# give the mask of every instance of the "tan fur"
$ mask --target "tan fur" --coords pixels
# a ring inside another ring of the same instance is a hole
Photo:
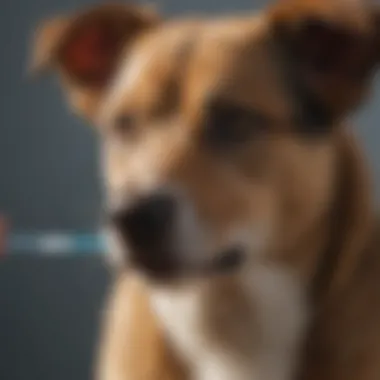
[[[286,0],[262,13],[232,18],[162,21],[136,8],[96,8],[63,22],[46,24],[37,43],[37,62],[58,67],[74,110],[96,123],[102,138],[103,167],[109,205],[129,206],[141,196],[162,189],[175,195],[185,218],[179,221],[177,256],[188,265],[212,260],[218,251],[236,243],[244,244],[248,259],[239,271],[217,276],[198,276],[162,284],[151,281],[133,268],[119,272],[106,314],[97,369],[98,380],[292,380],[378,380],[380,376],[380,310],[378,241],[374,240],[373,211],[365,163],[353,137],[342,119],[365,98],[371,72],[378,62],[380,27],[378,11],[352,0]],[[303,83],[329,107],[334,121],[330,131],[317,136],[303,136],[294,117],[299,102],[284,80],[285,61],[275,48],[279,30],[285,46],[299,40],[310,17],[354,37],[352,47],[355,60],[345,63],[343,69],[330,75],[301,66],[296,73]],[[69,43],[74,29],[88,18],[103,28],[104,16],[107,21],[118,20],[133,21],[135,26],[118,35],[124,42],[110,59],[105,82],[93,82],[59,56],[59,44]],[[221,156],[201,139],[209,122],[209,100],[219,100],[241,106],[259,117],[252,125],[254,134],[232,151],[225,147]],[[133,121],[130,130],[120,129],[119,121],[126,118]]]
[[[115,287],[106,312],[106,317],[110,322],[107,326],[105,343],[101,348],[101,353],[98,366],[99,370],[98,377],[108,379],[123,379],[127,373],[129,378],[140,380],[159,378],[165,380],[186,379],[186,372],[167,344],[162,332],[150,308],[148,300],[148,291],[140,279],[128,273],[122,275],[115,283]],[[138,323],[142,323],[142,328],[136,328]],[[128,307],[131,302],[135,306],[132,308]]]

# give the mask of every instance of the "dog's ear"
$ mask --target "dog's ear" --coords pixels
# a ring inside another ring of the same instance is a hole
[[[283,0],[274,5],[269,11],[271,26],[286,63],[291,67],[291,72],[286,74],[297,81],[297,88],[304,92],[301,96],[307,97],[314,96],[320,104],[321,108],[325,106],[325,113],[332,118],[340,117],[360,103],[380,60],[380,9],[361,0]]]
[[[61,75],[74,107],[89,117],[92,110],[96,108],[97,102],[115,73],[120,57],[127,47],[140,34],[156,25],[159,21],[155,13],[148,9],[121,4],[104,4],[70,16],[60,17],[46,21],[38,29],[35,37],[31,67],[32,72],[38,72],[48,69],[56,69]]]

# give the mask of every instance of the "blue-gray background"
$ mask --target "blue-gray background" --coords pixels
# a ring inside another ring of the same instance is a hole
[[[57,12],[75,9],[76,7],[95,2],[88,0],[1,0],[0,17],[0,44],[1,48],[0,79],[0,212],[9,217],[14,230],[48,230],[87,231],[96,229],[101,215],[101,188],[98,180],[97,163],[97,140],[91,130],[68,112],[56,82],[48,78],[35,82],[27,80],[26,70],[29,44],[31,32],[39,20]],[[0,380],[89,380],[99,315],[108,282],[107,271],[99,258],[74,258],[46,259],[35,257],[26,258],[11,258],[0,261]],[[375,179],[376,195],[380,199],[380,156],[377,145],[380,135],[380,97],[375,96],[365,111],[357,117],[358,133],[364,144]],[[205,12],[219,13],[231,10],[249,10],[262,7],[266,2],[262,0],[159,0],[158,5],[166,15]]]

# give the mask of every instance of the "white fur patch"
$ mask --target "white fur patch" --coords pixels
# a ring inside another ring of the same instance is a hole
[[[275,265],[271,266],[257,265],[252,276],[248,271],[244,278],[244,283],[250,290],[256,305],[255,309],[258,315],[260,334],[263,338],[263,345],[258,357],[258,379],[279,380],[291,379],[299,352],[299,347],[303,337],[307,320],[307,304],[304,295],[305,286],[293,275],[288,271]]]
[[[306,304],[303,298],[302,285],[286,270],[277,266],[266,266],[258,264],[255,268],[251,268],[241,275],[242,290],[248,291],[255,315],[252,315],[252,324],[244,332],[244,337],[252,340],[253,349],[248,352],[239,352],[237,347],[229,346],[228,351],[219,349],[218,336],[208,333],[214,328],[211,320],[208,326],[204,324],[204,315],[208,313],[208,306],[204,298],[205,282],[174,289],[153,290],[152,303],[156,312],[173,343],[196,371],[195,380],[288,380],[292,378],[300,343],[302,339],[306,320]]]

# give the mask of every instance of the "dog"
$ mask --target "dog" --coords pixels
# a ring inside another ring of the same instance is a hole
[[[38,27],[33,44],[32,72],[53,69],[58,74],[71,109],[95,127],[101,140],[101,168],[106,191],[107,225],[111,261],[115,267],[115,284],[106,310],[96,369],[97,380],[378,380],[380,376],[380,262],[378,232],[367,165],[346,120],[367,98],[380,58],[380,9],[367,3],[345,0],[282,0],[260,12],[218,17],[191,17],[166,21],[150,8],[120,4],[104,4],[48,20]]]

